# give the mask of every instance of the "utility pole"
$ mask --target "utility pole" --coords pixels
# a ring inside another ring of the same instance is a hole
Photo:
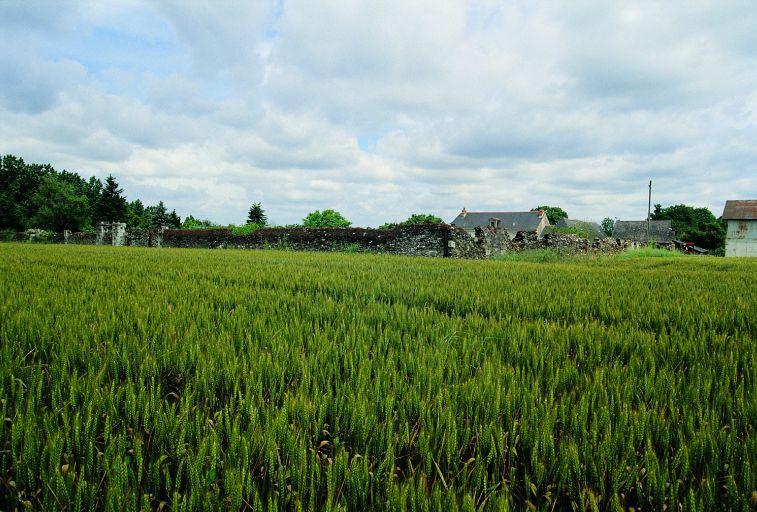
[[[651,209],[651,200],[652,184],[652,180],[650,180],[649,183],[648,205],[647,222],[647,245],[649,245],[650,241],[650,231]]]

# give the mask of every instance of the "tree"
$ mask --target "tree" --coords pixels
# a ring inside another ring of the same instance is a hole
[[[86,196],[77,194],[73,185],[62,180],[55,174],[49,174],[43,178],[32,198],[32,202],[36,207],[36,211],[30,222],[30,226],[58,232],[68,229],[75,231],[79,231],[88,219],[88,202]]]
[[[380,226],[379,225],[379,229],[391,229],[401,225],[426,224],[439,224],[444,223],[442,219],[432,214],[412,214],[409,218],[404,221],[398,223],[394,222],[386,223]]]
[[[97,221],[122,222],[126,220],[127,214],[127,204],[126,199],[122,196],[123,190],[119,186],[115,178],[111,174],[107,178],[101,194],[97,202],[96,213],[94,217]]]
[[[215,224],[209,220],[205,219],[201,220],[193,217],[192,215],[188,215],[184,220],[181,225],[181,229],[203,229],[210,228],[215,226]]]
[[[701,247],[712,250],[716,250],[725,247],[726,225],[722,220],[718,220],[708,208],[698,208],[682,204],[662,208],[660,204],[655,204],[651,219],[656,220],[671,220],[672,227],[676,232],[676,237],[687,242],[692,242]]]
[[[556,225],[560,220],[568,218],[568,215],[566,211],[559,207],[553,206],[538,206],[530,210],[535,211],[543,210],[547,215],[549,221],[551,225]]]
[[[608,236],[612,236],[613,231],[614,227],[614,222],[612,218],[608,217],[607,217],[602,220],[601,224],[601,228],[605,235]]]
[[[26,164],[23,159],[10,155],[5,155],[0,161],[0,228],[19,230],[30,226],[31,218],[39,207],[32,199],[45,176],[56,173],[49,165]]]
[[[180,229],[181,225],[181,220],[174,208],[169,215],[168,213],[166,225],[173,229]]]
[[[163,226],[167,226],[168,222],[168,217],[166,208],[163,201],[159,201],[158,205],[154,206],[147,207],[145,210],[145,214],[149,220],[149,227],[155,228],[159,228]]]
[[[303,227],[348,227],[352,224],[338,212],[332,209],[327,209],[322,211],[316,210],[308,214],[303,220]]]
[[[127,204],[126,224],[130,228],[145,228],[149,227],[149,223],[150,221],[146,214],[146,210],[142,202],[138,199],[137,199]]]
[[[247,223],[251,223],[256,224],[260,226],[267,226],[267,217],[261,205],[262,204],[258,202],[253,204],[249,210],[248,215]]]

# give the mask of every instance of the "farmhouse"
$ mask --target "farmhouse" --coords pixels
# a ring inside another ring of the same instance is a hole
[[[540,238],[545,227],[550,225],[546,214],[543,210],[524,212],[469,212],[464,208],[452,222],[451,225],[462,229],[475,238],[475,229],[489,227],[501,230],[507,233],[509,238],[513,239],[518,232],[534,233]]]
[[[644,220],[640,221],[623,221],[619,220],[615,222],[613,230],[613,238],[617,240],[627,240],[643,244],[649,242],[661,245],[671,245],[675,236],[675,232],[672,228],[672,224],[671,220],[650,220],[648,232],[647,231],[648,222]]]
[[[722,219],[727,221],[727,228],[725,256],[753,257],[757,256],[757,200],[727,200],[725,206]]]

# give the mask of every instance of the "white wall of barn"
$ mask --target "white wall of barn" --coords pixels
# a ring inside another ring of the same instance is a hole
[[[727,229],[725,257],[757,257],[757,220],[729,220]]]

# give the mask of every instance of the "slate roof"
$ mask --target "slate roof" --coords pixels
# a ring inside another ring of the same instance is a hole
[[[722,217],[725,220],[757,220],[757,200],[728,200],[727,199]]]
[[[482,227],[489,226],[492,218],[499,219],[499,228],[511,231],[536,231],[544,213],[537,211],[531,212],[467,212],[464,216],[462,212],[450,223],[454,226],[469,230],[478,227]]]
[[[647,221],[621,221],[619,220],[615,222],[613,232],[613,239],[632,240],[643,242],[647,242]],[[672,241],[675,235],[671,220],[650,220],[649,232],[650,240],[656,242],[668,243]]]

